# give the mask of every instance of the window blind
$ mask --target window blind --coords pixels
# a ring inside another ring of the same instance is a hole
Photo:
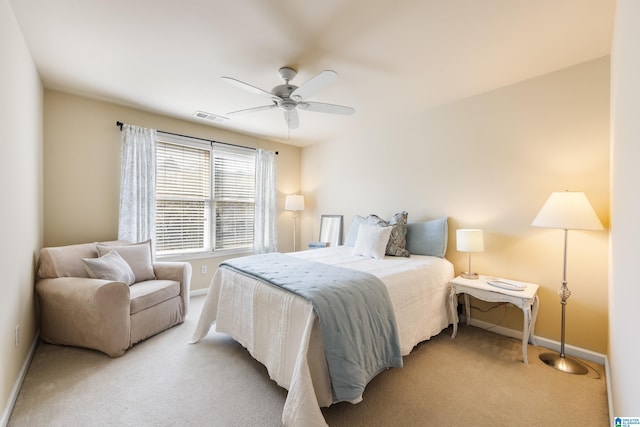
[[[214,197],[216,221],[215,234],[215,248],[235,248],[253,246],[253,235],[255,195],[255,151],[231,149],[214,144]]]
[[[160,253],[170,253],[211,249],[207,237],[209,226],[209,208],[211,201],[211,151],[207,149],[158,141],[156,147],[157,166],[156,174],[156,250]]]

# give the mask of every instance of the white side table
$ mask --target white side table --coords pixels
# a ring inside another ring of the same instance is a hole
[[[533,283],[517,282],[526,285],[526,288],[520,291],[504,289],[488,284],[487,280],[495,279],[495,277],[481,276],[475,280],[463,278],[459,276],[451,280],[450,303],[451,310],[454,316],[452,339],[456,336],[459,319],[457,313],[457,295],[463,293],[465,298],[466,320],[466,324],[469,325],[471,316],[470,311],[469,295],[484,301],[493,302],[505,302],[510,303],[522,309],[524,316],[524,320],[522,342],[523,362],[528,364],[527,353],[527,342],[536,345],[534,334],[534,327],[538,312],[539,301],[537,295],[538,285]]]

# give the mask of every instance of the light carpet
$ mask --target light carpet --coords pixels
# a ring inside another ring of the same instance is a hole
[[[186,322],[136,345],[122,357],[113,359],[99,352],[77,348],[39,344],[18,397],[8,425],[12,427],[61,426],[278,426],[287,392],[269,379],[265,368],[251,358],[246,350],[228,337],[213,331],[198,344],[188,345],[205,297],[194,297]],[[450,328],[414,349],[404,360],[404,368],[384,371],[368,385],[362,402],[356,405],[341,403],[322,410],[329,426],[609,426],[604,368],[591,362],[589,374],[580,376],[559,372],[539,362],[538,355],[547,349],[529,346],[529,365],[521,363],[521,341],[462,324],[454,341],[450,337]]]

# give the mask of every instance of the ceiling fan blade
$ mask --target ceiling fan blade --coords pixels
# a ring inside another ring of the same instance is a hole
[[[289,128],[290,129],[294,129],[298,128],[299,124],[299,118],[296,109],[292,109],[290,110],[284,110],[284,114],[285,120]]]
[[[337,80],[338,76],[336,72],[331,70],[324,70],[304,83],[292,92],[290,96],[293,99],[298,101],[306,99],[316,93],[328,86]]]
[[[255,94],[266,97],[270,99],[274,99],[278,100],[281,98],[272,94],[272,93],[251,85],[233,78],[224,76],[223,75],[222,79],[229,83],[233,85],[241,88]]]
[[[355,109],[351,107],[325,103],[315,102],[302,102],[298,104],[298,108],[309,111],[319,112],[332,114],[349,115],[354,113]]]
[[[277,108],[277,104],[274,104],[276,103],[268,105],[239,110],[227,113],[226,114],[230,116],[233,115],[237,115],[241,114],[254,112]]]

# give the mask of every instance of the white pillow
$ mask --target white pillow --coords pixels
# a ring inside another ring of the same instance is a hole
[[[367,219],[359,215],[355,215],[353,219],[345,240],[344,245],[354,247],[357,240],[357,236],[359,228],[361,224],[367,223]]]
[[[135,282],[135,275],[128,263],[116,252],[112,251],[98,258],[83,258],[82,261],[84,262],[87,272],[91,278],[101,279],[122,282],[131,285]]]
[[[352,253],[355,255],[359,255],[379,259],[384,258],[388,241],[392,230],[392,226],[384,227],[376,226],[365,224],[360,224],[358,231],[357,239]]]

